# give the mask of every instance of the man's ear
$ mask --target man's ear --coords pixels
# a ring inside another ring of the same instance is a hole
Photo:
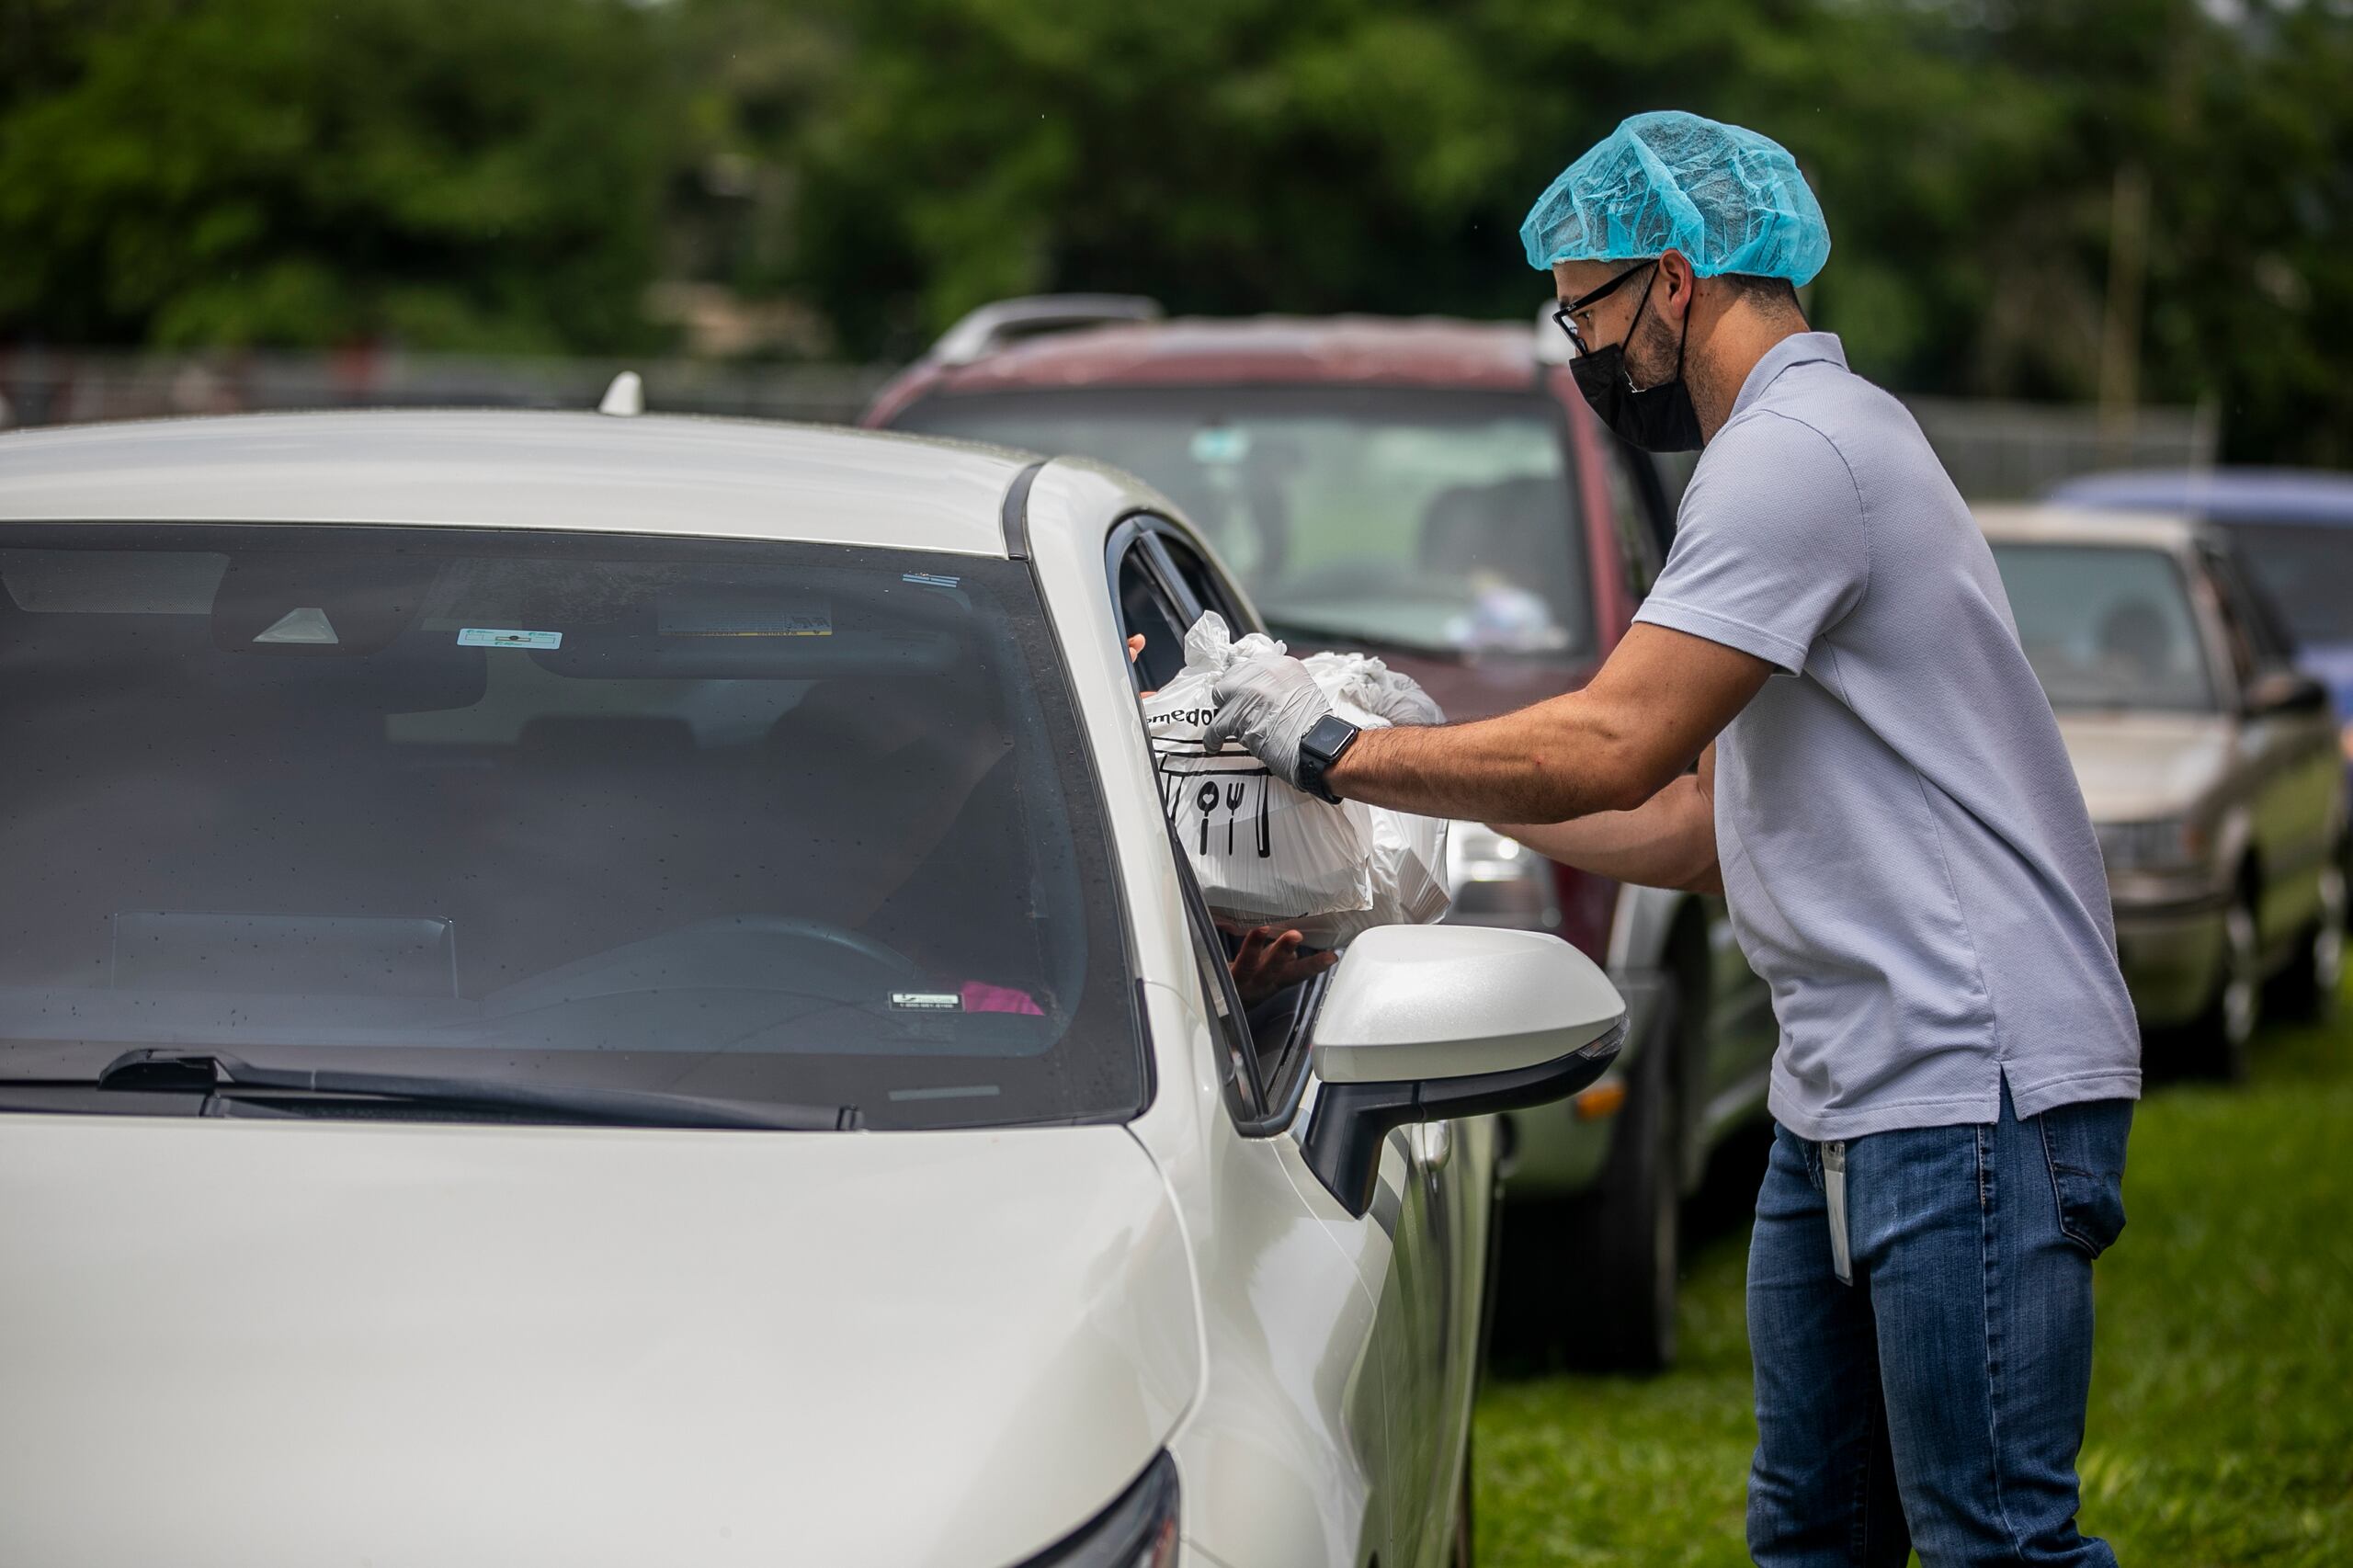
[[[1667,249],[1659,257],[1659,280],[1662,285],[1664,314],[1679,319],[1688,311],[1695,297],[1696,275],[1687,256],[1678,250]]]

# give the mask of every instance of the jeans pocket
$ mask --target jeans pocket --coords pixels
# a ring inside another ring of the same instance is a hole
[[[2126,1223],[2121,1185],[2133,1105],[2130,1100],[2113,1099],[2080,1103],[2054,1108],[2035,1119],[2039,1124],[2063,1235],[2089,1256],[2096,1258],[2115,1242]]]

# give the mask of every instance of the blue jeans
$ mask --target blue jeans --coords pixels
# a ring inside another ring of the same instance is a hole
[[[1821,1146],[1778,1129],[1757,1209],[1746,1290],[1759,1438],[1747,1494],[1749,1551],[1763,1568],[1902,1564],[1915,1547],[1926,1568],[2002,1563],[2115,1565],[2106,1542],[2078,1534],[2075,1460],[2082,1441],[2093,1346],[2092,1262],[2124,1226],[2120,1184],[2132,1102],[2108,1100],[2072,1105],[2021,1122],[2005,1092],[1999,1123],[1893,1131],[1845,1143],[1852,1285],[1835,1278]]]

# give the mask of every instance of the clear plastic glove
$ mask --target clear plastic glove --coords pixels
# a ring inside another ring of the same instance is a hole
[[[1314,680],[1299,660],[1285,655],[1261,654],[1234,661],[1215,681],[1212,690],[1218,709],[1207,725],[1204,737],[1211,752],[1221,751],[1227,742],[1238,742],[1265,764],[1275,777],[1296,789],[1299,785],[1300,747],[1307,733],[1333,710]]]
[[[1436,725],[1445,723],[1444,712],[1414,678],[1394,670],[1382,669],[1377,676],[1362,683],[1355,694],[1365,709],[1395,725]]]

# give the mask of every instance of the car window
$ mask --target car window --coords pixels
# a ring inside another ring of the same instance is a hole
[[[1122,552],[1116,572],[1116,588],[1123,636],[1142,635],[1145,640],[1143,651],[1132,666],[1139,690],[1153,690],[1167,684],[1182,668],[1185,619],[1161,581],[1148,548],[1140,540]]]
[[[1650,460],[1647,455],[1620,442],[1617,450],[1600,464],[1605,479],[1620,559],[1624,562],[1630,594],[1638,601],[1647,595],[1662,566],[1657,540],[1631,465]]]
[[[86,1077],[132,1046],[218,1049],[260,1065],[359,1067],[668,1091],[718,1099],[857,1105],[876,1128],[1119,1118],[1140,1109],[1147,1089],[1099,800],[1037,590],[1018,562],[847,547],[484,530],[80,524],[0,531],[0,1074]]]
[[[1233,982],[1232,960],[1242,932],[1218,924],[1199,889],[1189,859],[1172,834],[1170,846],[1185,903],[1202,991],[1204,1016],[1210,1019],[1225,1058],[1228,1107],[1245,1130],[1267,1132],[1279,1127],[1285,1108],[1293,1102],[1308,1061],[1308,1027],[1324,990],[1324,977],[1245,1002]],[[1125,633],[1142,630],[1148,641],[1136,666],[1139,690],[1154,689],[1174,674],[1182,655],[1155,657],[1153,626],[1165,627],[1175,613],[1165,574],[1189,563],[1213,608],[1222,605],[1222,591],[1203,562],[1180,538],[1143,531],[1120,552],[1118,568]],[[1132,599],[1139,612],[1129,616],[1124,608]]]
[[[898,416],[900,427],[1098,458],[1131,471],[1170,495],[1219,551],[1279,636],[1563,661],[1594,647],[1584,538],[1561,411],[1541,394],[1314,385],[1311,387],[1096,389],[942,396],[920,401]]]
[[[1202,1014],[1210,1024],[1221,1053],[1222,1077],[1230,1108],[1238,1120],[1247,1124],[1260,1119],[1266,1102],[1266,1084],[1245,1008],[1233,982],[1227,950],[1202,899],[1188,862],[1172,836],[1171,846],[1186,903],[1188,929],[1200,986]]]
[[[2214,687],[2180,565],[2171,554],[2154,549],[2083,545],[2002,542],[1993,550],[2013,610],[2022,645],[2054,709],[2099,710],[2138,708],[2209,711],[2216,705]]]
[[[1236,599],[1219,574],[1180,537],[1164,532],[1158,535],[1159,547],[1165,551],[1168,565],[1196,603],[1204,609],[1218,611],[1236,635],[1253,629]]]
[[[2252,620],[2218,556],[2207,551],[2200,557],[2200,575],[2223,631],[2225,643],[2237,683],[2242,690],[2255,679],[2262,665]]]
[[[2238,551],[2225,547],[2211,557],[2222,577],[2226,599],[2249,635],[2258,667],[2268,670],[2292,665],[2295,653],[2294,638],[2271,595]]]
[[[1204,900],[1188,858],[1172,836],[1171,848],[1176,865],[1202,988],[1203,1006],[1224,1056],[1228,1108],[1245,1131],[1263,1134],[1279,1130],[1296,1103],[1310,1059],[1310,1028],[1328,983],[1328,972],[1256,999],[1245,1000],[1234,986],[1231,960],[1240,938],[1239,931],[1220,926]]]

